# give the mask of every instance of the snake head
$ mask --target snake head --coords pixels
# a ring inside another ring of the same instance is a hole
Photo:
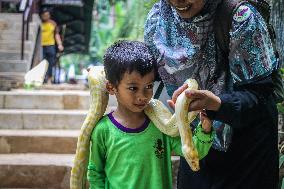
[[[186,160],[188,164],[192,170],[192,171],[196,171],[200,170],[199,160],[199,156],[197,151],[195,150],[190,150],[188,147],[184,146],[183,145],[182,150],[184,157]]]
[[[189,163],[190,168],[191,166],[192,171],[199,171],[200,170],[199,161],[200,160],[194,161],[192,159],[191,163]]]

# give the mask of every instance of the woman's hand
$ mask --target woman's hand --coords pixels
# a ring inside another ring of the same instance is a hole
[[[221,100],[218,96],[214,95],[211,91],[205,90],[187,90],[187,84],[185,84],[175,91],[172,97],[172,100],[168,100],[168,104],[174,109],[176,100],[177,100],[177,98],[184,90],[186,97],[193,99],[189,106],[189,111],[199,111],[203,110],[203,109],[216,111],[219,110],[219,109],[221,105]]]

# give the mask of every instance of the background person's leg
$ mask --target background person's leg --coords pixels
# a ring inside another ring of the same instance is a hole
[[[43,57],[42,58],[46,60],[47,60],[48,64],[48,67],[47,72],[45,77],[45,81],[43,82],[47,83],[49,78],[51,77],[52,73],[51,67],[50,64],[50,56],[48,52],[48,46],[43,46],[42,49],[42,53]]]
[[[50,58],[51,72],[52,83],[54,83],[54,69],[56,65],[56,46],[54,45],[52,46],[50,46]]]
[[[45,46],[47,47],[43,47],[43,58],[47,60],[48,62],[49,63],[47,72],[46,77],[46,82],[51,83],[52,81],[53,72],[53,68],[55,64],[56,58],[56,53],[55,46]]]

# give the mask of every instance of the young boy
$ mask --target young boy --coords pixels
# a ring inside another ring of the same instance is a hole
[[[143,112],[153,94],[153,89],[155,60],[144,43],[132,41],[119,41],[107,49],[104,59],[104,64],[107,81],[107,89],[111,95],[116,95],[118,106],[115,111],[103,117],[98,123],[93,131],[91,138],[90,156],[88,170],[88,178],[91,189],[172,189],[171,155],[172,150],[178,155],[182,155],[180,137],[173,138],[166,135],[159,131]],[[212,139],[211,133],[207,134],[203,133],[199,127],[194,137],[199,154],[202,158],[207,154],[210,147]]]

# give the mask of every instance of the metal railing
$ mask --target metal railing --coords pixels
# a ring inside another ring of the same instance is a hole
[[[25,40],[28,40],[29,38],[29,24],[32,20],[32,18],[33,2],[35,1],[31,0],[21,0],[20,4],[19,11],[23,13],[22,20],[22,28],[21,45],[21,60],[25,59],[24,58],[25,44]]]

